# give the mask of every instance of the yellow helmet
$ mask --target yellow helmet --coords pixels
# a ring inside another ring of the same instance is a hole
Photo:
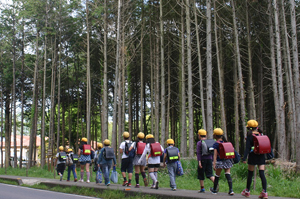
[[[68,150],[68,152],[72,152],[73,151],[70,147]]]
[[[174,140],[172,139],[168,139],[167,141],[167,145],[168,144],[174,145]]]
[[[106,146],[110,145],[110,140],[106,139],[105,139],[103,143],[105,144],[103,145],[108,145]]]
[[[88,141],[87,138],[83,137],[81,140],[81,141],[86,142]]]
[[[253,127],[257,127],[258,126],[258,122],[255,120],[250,120],[247,122],[247,126],[245,127],[251,127],[249,128]]]
[[[103,148],[103,144],[101,143],[97,143],[97,148]]]
[[[146,137],[146,139],[153,138],[155,137],[151,134],[148,134]]]
[[[198,131],[198,135],[203,136],[201,135],[206,136],[207,134],[206,130],[202,129],[199,129]]]
[[[64,147],[63,146],[59,146],[59,150],[62,151],[64,150]]]
[[[129,136],[130,136],[128,132],[124,132],[123,135],[124,138],[129,138]]]
[[[213,134],[216,135],[223,135],[223,130],[220,128],[216,128],[215,130],[214,128]]]
[[[138,138],[143,139],[145,136],[146,135],[142,132],[139,132],[137,136]]]

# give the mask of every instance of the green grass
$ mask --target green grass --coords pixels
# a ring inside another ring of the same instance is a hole
[[[267,165],[265,173],[266,175],[268,187],[268,192],[269,196],[276,196],[287,197],[300,198],[300,175],[292,171],[284,171],[272,165]],[[182,160],[182,164],[184,169],[185,175],[176,178],[177,187],[178,189],[199,190],[200,188],[199,180],[197,178],[197,160]],[[231,170],[231,174],[233,182],[233,188],[235,193],[238,194],[246,187],[247,173],[248,173],[247,164],[240,163],[234,165]],[[37,167],[34,167],[28,170],[28,176],[30,177],[53,178],[54,174],[46,169],[42,169]],[[169,188],[169,176],[166,168],[161,168],[158,173],[158,178],[160,187]],[[222,171],[219,183],[219,192],[228,192],[228,186],[224,171]],[[253,189],[253,182],[251,188],[251,195],[259,195],[262,189],[261,181],[257,170],[256,181],[256,190]],[[7,168],[7,175],[24,176],[26,175],[26,168],[20,169]],[[123,192],[113,193],[109,190],[102,193],[107,195],[103,198],[118,198],[122,197]],[[71,187],[64,189],[64,192],[80,194],[82,192],[86,194],[88,192],[80,191],[76,188]],[[214,185],[209,179],[205,179],[205,187],[207,191]],[[119,168],[117,168],[119,179],[118,183],[121,184],[123,180]],[[95,182],[95,172],[92,172],[91,182]],[[65,170],[63,180],[67,180],[67,173]],[[80,176],[80,169],[77,167],[77,175]],[[4,168],[0,168],[0,173],[4,174]],[[134,175],[133,177],[132,184],[135,185]],[[59,179],[57,175],[55,175],[55,179]],[[71,180],[73,180],[73,176],[71,173]],[[100,193],[96,193],[98,198]],[[153,182],[150,179],[150,184]]]

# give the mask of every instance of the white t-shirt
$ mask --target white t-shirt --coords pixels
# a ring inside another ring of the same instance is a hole
[[[156,156],[154,157],[150,156],[148,159],[148,164],[160,164],[160,156]],[[144,158],[148,152],[148,154],[151,154],[151,150],[150,143],[149,143],[147,144],[146,144],[145,148],[142,155],[141,155],[140,159]],[[161,146],[162,153],[164,151],[163,147]],[[158,143],[157,141],[156,143]]]
[[[130,157],[125,154],[125,142],[130,143],[132,142],[130,140],[127,140],[123,141],[120,145],[120,147],[118,148],[123,150],[122,159],[123,159]]]

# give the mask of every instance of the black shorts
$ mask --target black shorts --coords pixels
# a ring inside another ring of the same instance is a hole
[[[121,172],[125,172],[127,171],[129,173],[133,173],[133,159],[131,158],[124,158],[123,160],[122,158],[121,167]]]
[[[248,160],[248,164],[251,165],[265,165],[265,154],[255,154],[254,152],[250,152],[252,153],[249,153]]]
[[[212,159],[204,159],[202,160],[201,161],[202,168],[199,168],[199,164],[198,167],[198,177],[196,177],[200,180],[204,180],[205,178],[204,173],[208,179],[209,178],[213,176],[212,165]]]
[[[63,174],[65,169],[65,165],[67,164],[64,163],[59,163],[61,164],[57,164],[57,173],[59,176],[59,173]]]
[[[159,168],[160,166],[160,164],[148,164],[148,168]]]

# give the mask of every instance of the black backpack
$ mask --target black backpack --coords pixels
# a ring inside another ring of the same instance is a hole
[[[201,140],[202,144],[202,155],[210,155],[214,153],[214,149],[213,146],[216,141],[213,139],[208,139],[204,140]]]
[[[113,159],[114,157],[114,149],[109,147],[105,147],[103,153],[104,158],[107,160]]]
[[[66,152],[59,152],[59,161],[66,161],[67,156]]]
[[[172,148],[168,148],[166,149],[168,160],[170,161],[174,161],[172,162],[179,160],[178,152],[178,148],[174,147],[170,147]]]
[[[125,154],[131,158],[134,158],[135,154],[135,150],[133,147],[131,151],[129,151],[130,146],[131,148],[132,142],[127,143],[125,140]]]

